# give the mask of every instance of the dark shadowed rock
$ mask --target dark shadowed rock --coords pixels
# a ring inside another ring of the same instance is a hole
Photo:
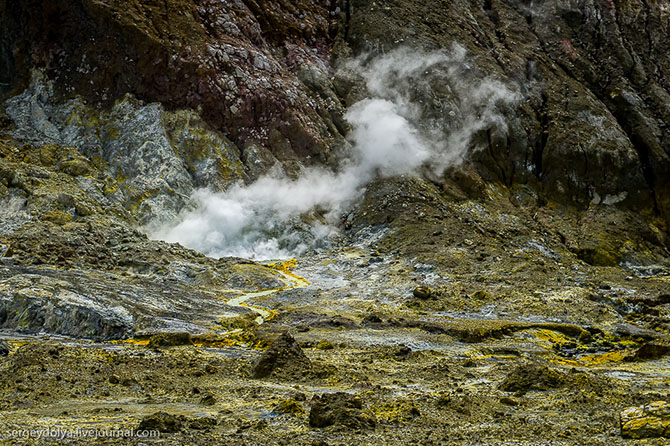
[[[169,333],[163,333],[157,334],[151,337],[148,345],[150,348],[167,347],[185,345],[192,345],[192,339],[190,334],[186,332],[171,332]]]
[[[418,286],[420,287],[416,287],[413,291],[413,296],[420,299],[427,299],[431,297],[432,297],[432,292],[430,288],[423,286]]]
[[[529,363],[517,367],[509,372],[499,387],[502,390],[512,392],[526,392],[530,390],[548,390],[563,387],[566,383],[566,379],[564,375],[544,365]]]
[[[670,65],[663,63],[656,68],[654,60],[667,60],[668,41],[659,37],[664,34],[663,7],[657,2],[636,6],[607,2],[563,4],[543,3],[530,8],[518,0],[509,0],[479,4],[458,0],[440,8],[435,1],[405,3],[394,8],[364,8],[364,1],[353,1],[352,6],[360,11],[352,16],[347,35],[348,43],[357,51],[369,51],[373,45],[383,52],[410,41],[413,46],[449,48],[451,42],[458,42],[479,56],[478,62],[486,73],[499,72],[525,82],[529,88],[525,95],[528,102],[515,111],[519,119],[511,119],[506,141],[490,134],[482,143],[490,150],[476,153],[477,169],[486,175],[499,176],[503,181],[530,180],[534,175],[552,195],[583,204],[590,202],[607,204],[620,199],[631,204],[636,200],[650,200],[650,188],[657,188],[656,195],[667,186],[668,140],[668,108],[653,104],[667,103],[668,93],[666,81]],[[598,135],[597,143],[588,144],[594,133]],[[644,16],[647,21],[632,19],[637,15]],[[472,18],[466,23],[458,19],[466,16]],[[557,66],[567,70],[558,72],[551,68]],[[518,168],[523,165],[530,168],[524,171]],[[603,177],[604,172],[617,173]],[[626,190],[627,196],[617,195]]]
[[[660,339],[655,339],[657,340],[652,340],[644,344],[637,350],[633,356],[633,359],[638,361],[651,360],[659,359],[666,355],[670,353],[670,343],[668,340]]]
[[[381,318],[377,314],[373,313],[370,314],[366,316],[365,316],[361,322],[362,326],[373,326],[381,324],[383,322]]]
[[[9,343],[3,340],[0,340],[0,356],[6,356],[9,354],[10,348]]]
[[[321,396],[315,396],[312,401],[312,408],[310,412],[309,421],[311,427],[321,427],[336,426],[354,429],[373,429],[376,425],[376,420],[374,416],[364,410],[362,401],[359,397],[343,392],[338,392],[330,394],[325,394]]]
[[[215,427],[218,423],[216,418],[206,416],[204,417],[191,417],[186,419],[186,422],[189,429],[198,430],[209,430]]]
[[[164,412],[157,412],[143,418],[139,425],[138,430],[159,431],[163,433],[172,433],[179,432],[183,425],[183,420],[178,416]]]
[[[264,378],[274,374],[285,376],[299,376],[309,373],[312,367],[311,363],[293,337],[287,333],[282,333],[263,354],[253,368],[252,375],[253,378]]]
[[[175,415],[160,411],[144,417],[138,426],[138,430],[151,431],[158,431],[162,433],[177,433],[183,430],[209,430],[216,426],[218,422],[216,418],[205,416],[189,417],[182,415]]]

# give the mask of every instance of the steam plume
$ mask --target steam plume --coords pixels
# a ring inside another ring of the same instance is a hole
[[[362,76],[370,96],[351,106],[345,116],[354,128],[349,138],[353,149],[348,159],[342,161],[337,173],[318,168],[305,169],[299,178],[294,180],[279,176],[265,176],[249,186],[236,185],[222,194],[202,189],[193,195],[196,209],[183,213],[180,222],[152,233],[153,237],[183,244],[213,257],[236,256],[258,259],[281,258],[299,254],[320,240],[324,240],[336,232],[335,225],[340,215],[360,197],[366,184],[376,177],[387,177],[415,172],[421,167],[429,167],[435,175],[441,175],[446,168],[459,163],[469,151],[473,137],[478,131],[494,128],[499,132],[507,132],[506,122],[499,109],[518,101],[518,94],[494,79],[477,79],[467,62],[465,50],[456,44],[450,52],[421,53],[407,49],[399,49],[366,63],[361,58],[343,68]],[[317,208],[323,217],[320,222],[307,225],[300,217]]]

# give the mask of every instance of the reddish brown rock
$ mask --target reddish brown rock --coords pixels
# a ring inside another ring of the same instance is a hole
[[[258,142],[272,149],[281,160],[325,153],[338,132],[330,120],[329,112],[341,113],[340,105],[311,92],[296,76],[305,67],[314,66],[327,72],[329,68],[329,29],[332,18],[327,3],[312,0],[267,2],[250,1],[180,0],[153,1],[31,0],[23,2],[0,1],[0,98],[19,91],[26,87],[31,68],[46,68],[48,76],[55,80],[61,96],[79,94],[96,103],[111,103],[129,92],[147,102],[160,102],[169,108],[197,108],[209,124],[229,137],[242,148],[250,142]]]

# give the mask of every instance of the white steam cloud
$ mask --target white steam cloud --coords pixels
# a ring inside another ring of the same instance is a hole
[[[415,172],[427,166],[434,175],[441,175],[446,168],[459,163],[469,150],[474,135],[483,130],[490,129],[505,133],[508,127],[499,109],[517,102],[519,96],[500,82],[490,79],[478,80],[467,63],[465,50],[456,44],[451,52],[422,53],[406,49],[397,50],[366,63],[360,59],[342,69],[363,77],[370,97],[352,105],[345,116],[354,129],[349,137],[353,149],[348,159],[342,161],[337,173],[316,167],[305,169],[299,178],[294,180],[281,176],[266,176],[249,185],[236,185],[221,194],[202,189],[193,195],[196,209],[183,213],[180,221],[153,233],[151,237],[181,244],[213,257],[236,256],[260,260],[282,258],[297,255],[337,232],[335,226],[340,217],[364,192],[365,185],[377,177],[387,177]]]

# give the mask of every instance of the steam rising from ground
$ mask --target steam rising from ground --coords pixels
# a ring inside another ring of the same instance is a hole
[[[296,255],[336,233],[336,225],[340,217],[364,192],[365,185],[375,178],[407,174],[426,168],[434,175],[442,175],[445,168],[459,163],[471,147],[473,136],[482,130],[493,129],[498,132],[507,132],[505,121],[499,110],[517,101],[519,96],[500,82],[490,79],[478,80],[467,63],[465,50],[456,44],[451,52],[422,53],[403,48],[367,62],[361,59],[343,68],[348,74],[363,77],[370,97],[351,106],[345,116],[354,128],[349,138],[352,148],[349,158],[341,162],[337,173],[318,168],[306,168],[298,179],[292,180],[282,176],[266,176],[249,185],[237,185],[222,194],[200,189],[193,197],[197,208],[183,214],[180,222],[151,234],[155,238],[179,243],[214,257],[237,256],[262,260]]]

